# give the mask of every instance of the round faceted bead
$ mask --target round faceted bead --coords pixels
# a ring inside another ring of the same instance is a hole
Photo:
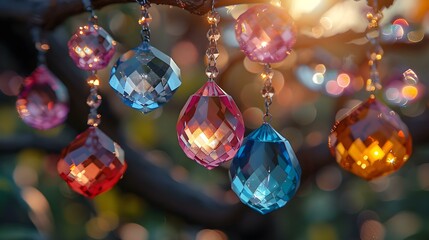
[[[102,99],[101,95],[99,95],[96,91],[92,91],[88,97],[87,100],[87,105],[91,108],[97,108],[101,105]]]
[[[106,67],[109,63],[115,52],[115,47],[116,43],[108,33],[102,28],[97,25],[85,25],[87,26],[80,27],[76,33],[72,36],[68,43],[69,53],[70,56],[78,67],[84,70],[92,71],[93,70],[99,70]]]
[[[367,101],[362,103],[355,108],[341,119],[336,122],[329,137],[329,147],[332,153],[341,167],[364,179],[369,180],[389,174],[401,168],[405,162],[409,159],[412,151],[412,139],[405,124],[404,124],[396,113],[378,101],[372,96]]]
[[[152,21],[152,18],[150,14],[146,11],[145,10],[142,14],[141,18],[138,21],[139,24],[142,25],[148,26]]]
[[[217,41],[219,40],[221,35],[219,30],[216,28],[212,27],[212,29],[211,27],[207,33],[207,37],[209,41]]]
[[[85,131],[77,136],[73,142],[63,150],[57,166],[58,171],[60,175],[66,182],[72,190],[87,197],[92,198],[112,188],[119,180],[123,175],[127,167],[124,157],[124,153],[122,149],[118,144],[114,142],[97,127],[90,127]]]
[[[101,121],[101,115],[99,114],[95,111],[91,111],[88,115],[87,124],[91,126],[98,127],[96,126],[100,125]]]
[[[209,79],[213,79],[217,78],[218,74],[219,76],[219,71],[217,67],[214,65],[210,66],[209,65],[206,69],[206,74]]]
[[[301,169],[299,163],[291,146],[287,140],[271,127],[267,122],[247,136],[232,162],[230,168],[231,188],[244,204],[263,214],[268,213],[284,206],[296,193],[300,185],[301,173]]]
[[[218,24],[220,21],[220,14],[218,12],[214,11],[210,11],[207,16],[207,20],[209,24]]]
[[[22,120],[28,125],[34,128],[42,130],[50,129],[57,126],[65,121],[69,112],[68,101],[68,95],[67,90],[63,84],[52,74],[46,66],[40,64],[32,73],[32,74],[25,79],[22,87],[16,102],[16,108]]]
[[[99,86],[100,82],[100,81],[97,75],[93,74],[95,75],[92,75],[87,78],[87,82],[90,87],[95,86]]]
[[[157,49],[150,46],[147,42],[143,42],[139,47],[129,51],[120,57],[115,65],[112,69],[109,84],[119,95],[125,104],[144,113],[150,112],[158,108],[169,101],[181,84],[180,73],[180,69],[171,58]]]
[[[193,95],[188,100],[181,112],[176,127],[179,144],[187,156],[208,169],[212,169],[220,165],[220,164],[233,158],[240,146],[243,138],[245,129],[242,115],[232,98],[227,94],[213,81],[209,81]]]
[[[206,54],[210,61],[211,59],[216,60],[219,56],[219,51],[217,47],[218,46],[211,46],[206,50]]]
[[[238,18],[235,27],[235,31],[237,40],[241,49],[250,60],[259,62],[270,63],[280,62],[289,55],[293,45],[295,44],[297,31],[292,18],[286,13],[286,10],[269,4],[262,4],[249,9]]]
[[[266,87],[265,85],[261,91],[262,97],[265,98],[272,98],[274,95],[275,91],[273,87],[271,85],[267,85]]]

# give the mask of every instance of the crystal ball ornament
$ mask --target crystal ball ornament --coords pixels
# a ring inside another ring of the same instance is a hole
[[[120,179],[123,175],[127,167],[124,157],[124,153],[122,149],[118,144],[114,142],[97,127],[90,127],[85,131],[77,136],[73,142],[63,150],[61,157],[57,165],[57,168],[60,175],[67,183],[71,189],[80,194],[87,197],[92,198],[112,188]]]
[[[65,87],[49,70],[45,65],[39,65],[24,81],[16,102],[17,111],[22,120],[28,125],[39,130],[47,130],[62,124],[66,119],[69,111],[68,102],[68,93]]]
[[[231,186],[232,189],[243,203],[262,214],[266,214],[284,206],[296,193],[300,185],[301,173],[301,169],[299,163],[291,146],[287,140],[272,128],[270,124],[264,123],[262,126],[255,130],[246,137],[236,156],[232,161],[230,168]]]
[[[176,127],[179,144],[187,156],[203,166],[210,170],[220,165],[220,164],[233,158],[241,145],[244,135],[245,128],[242,115],[231,96],[227,94],[213,81],[209,81],[194,94],[190,97],[181,112]]]
[[[170,57],[151,46],[147,42],[143,42],[140,46],[127,52],[119,58],[116,64],[112,69],[109,84],[119,95],[125,104],[144,113],[150,112],[158,108],[169,101],[175,92],[181,84],[180,74],[180,70],[174,61]]]
[[[396,113],[381,103],[372,95],[368,100],[359,105],[335,123],[329,138],[329,147],[332,153],[336,158],[337,162],[341,167],[366,180],[370,180],[387,175],[399,169],[409,158],[412,152],[412,140],[407,127]]]
[[[240,48],[251,61],[267,63],[274,63],[279,62],[286,58],[290,53],[292,48],[296,41],[296,37],[297,31],[292,18],[287,13],[285,9],[268,4],[261,4],[253,7],[249,9],[238,18],[236,22],[235,29],[236,38],[239,44]]]
[[[116,42],[112,38],[103,28],[99,26],[94,24],[90,24],[79,28],[77,32],[72,36],[68,43],[69,54],[70,56],[78,67],[84,70],[90,71],[99,70],[106,67],[109,63],[115,52],[115,48]]]

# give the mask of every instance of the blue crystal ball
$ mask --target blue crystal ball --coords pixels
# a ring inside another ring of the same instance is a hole
[[[231,187],[242,202],[260,213],[265,214],[282,207],[295,195],[299,187],[301,176],[301,169],[298,161],[288,141],[276,131],[268,123],[264,123],[263,125],[248,135],[234,158],[230,167]]]
[[[115,65],[112,69],[109,84],[119,95],[125,104],[144,113],[150,112],[158,108],[170,100],[175,92],[181,84],[180,74],[180,70],[174,61],[170,57],[151,46],[147,42],[143,42],[140,46],[127,52],[120,57]]]

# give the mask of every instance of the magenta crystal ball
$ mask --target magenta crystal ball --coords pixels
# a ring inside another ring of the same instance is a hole
[[[235,31],[237,40],[241,49],[251,61],[269,63],[274,63],[282,61],[289,55],[292,48],[296,41],[296,37],[297,31],[292,18],[286,11],[285,9],[268,4],[261,5],[258,5],[249,9],[238,18],[235,27]]]
[[[68,101],[68,95],[67,90],[63,84],[52,74],[46,66],[41,65],[35,69],[32,74],[25,79],[23,85],[16,102],[16,107],[20,117],[27,125],[40,130],[46,130],[57,126],[65,121],[69,112]]]
[[[85,25],[87,26],[80,27],[76,33],[72,36],[68,43],[69,53],[70,56],[78,67],[84,70],[90,71],[95,70],[99,70],[106,67],[109,63],[115,52],[115,48],[116,42],[112,38],[103,28],[96,25]]]

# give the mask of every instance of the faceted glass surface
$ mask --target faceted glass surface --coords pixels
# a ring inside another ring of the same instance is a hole
[[[209,81],[188,99],[180,114],[176,129],[177,131],[179,144],[187,156],[208,169],[212,169],[220,165],[220,164],[233,158],[238,150],[243,139],[245,129],[242,115],[231,96],[227,95],[214,81]]]
[[[68,94],[65,87],[49,70],[46,66],[40,64],[32,73],[32,74],[25,79],[23,85],[16,102],[16,108],[22,120],[28,125],[36,129],[45,130],[55,127],[64,122],[69,111],[68,102]]]
[[[261,4],[249,9],[238,18],[235,27],[236,37],[241,49],[250,60],[259,62],[270,63],[280,62],[289,55],[292,47],[295,44],[297,31],[292,18],[287,14],[286,10],[269,4]]]
[[[169,57],[155,48],[151,47],[148,43],[143,42],[140,46],[123,54],[112,69],[109,84],[117,92],[125,104],[144,113],[147,113],[158,108],[170,100],[175,92],[181,84],[180,75],[180,70],[173,60]]]
[[[115,46],[116,42],[112,38],[103,28],[96,25],[85,25],[87,26],[80,27],[76,33],[72,36],[68,43],[69,53],[70,56],[78,67],[82,69],[90,71],[93,70],[99,70],[106,67],[109,63],[115,52]]]
[[[412,150],[412,140],[407,127],[401,120],[397,114],[384,105],[377,101],[374,97],[370,97],[367,101],[359,105],[340,120],[335,123],[329,138],[329,146],[332,153],[341,167],[364,179],[369,180],[392,173],[400,168],[410,157]]]
[[[271,127],[268,123],[264,123],[262,126],[251,133],[246,137],[241,147],[232,162],[230,169],[231,187],[243,203],[249,206],[260,213],[265,214],[282,207],[294,196],[299,187],[301,176],[301,169],[299,163],[291,146],[288,141]]]
[[[124,153],[122,149],[118,144],[114,142],[99,129],[96,127],[90,127],[85,131],[77,136],[73,142],[63,150],[61,157],[57,165],[58,171],[61,177],[65,180],[72,190],[87,197],[92,198],[112,188],[117,183],[124,173],[127,167],[124,157]]]

